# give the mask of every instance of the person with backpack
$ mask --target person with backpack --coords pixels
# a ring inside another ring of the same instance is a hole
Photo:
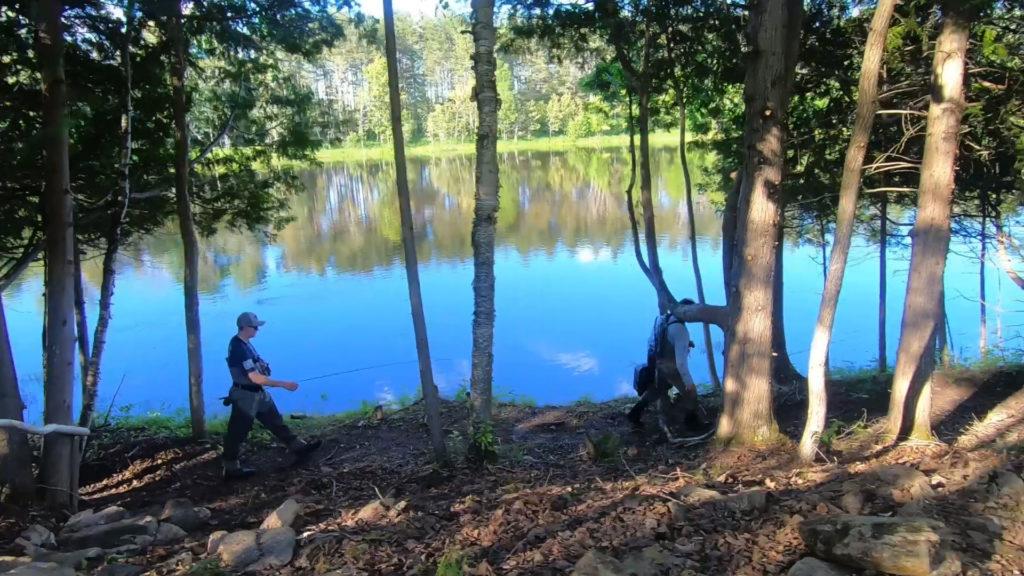
[[[638,367],[634,375],[634,387],[640,398],[628,413],[628,419],[636,426],[641,426],[643,412],[652,402],[667,401],[670,390],[674,387],[680,395],[676,403],[681,405],[685,413],[685,422],[687,426],[695,429],[707,427],[699,405],[697,389],[688,368],[687,357],[693,345],[686,324],[670,313],[657,316],[648,344],[648,356],[646,365]],[[693,302],[684,299],[684,304]]]
[[[232,381],[232,387],[224,403],[231,406],[231,413],[224,441],[223,454],[223,475],[225,480],[249,477],[255,474],[255,470],[241,465],[239,461],[240,449],[257,419],[297,458],[307,455],[322,445],[319,439],[308,442],[299,439],[285,423],[271,396],[266,391],[269,386],[295,391],[299,385],[292,381],[270,379],[271,371],[269,364],[260,357],[251,342],[265,322],[251,312],[244,312],[235,320],[238,331],[229,342],[227,362]]]

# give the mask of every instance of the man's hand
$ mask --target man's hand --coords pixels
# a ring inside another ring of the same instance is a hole
[[[294,391],[298,389],[298,383],[291,381],[281,381],[281,387],[289,391]]]

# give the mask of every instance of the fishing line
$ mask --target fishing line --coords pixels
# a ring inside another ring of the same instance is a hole
[[[379,368],[417,363],[418,360],[405,361],[386,363],[367,366],[346,370],[320,375],[295,381],[298,383],[313,381],[341,375],[365,371]],[[439,361],[450,361],[453,359],[447,358],[431,358],[432,362]]]

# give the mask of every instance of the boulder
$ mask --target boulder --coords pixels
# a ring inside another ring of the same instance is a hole
[[[842,566],[822,561],[812,557],[805,557],[793,565],[787,573],[787,576],[853,576],[853,571]]]
[[[260,556],[258,544],[258,536],[256,531],[247,530],[228,534],[224,536],[216,547],[216,553],[220,558],[223,567],[228,570],[241,570],[258,560]]]
[[[924,576],[930,574],[947,560],[941,537],[944,527],[941,523],[925,519],[876,517],[845,515],[835,515],[804,521],[800,527],[800,533],[811,553],[818,557],[848,566],[905,576]]]
[[[180,498],[167,501],[159,517],[160,522],[167,522],[175,525],[186,531],[190,531],[202,526],[209,520],[210,512],[205,508],[195,507],[191,501],[187,499]]]
[[[747,513],[761,511],[765,509],[767,505],[767,491],[758,489],[754,490],[743,491],[728,497],[726,500],[726,506],[733,511],[741,513]]]
[[[276,509],[268,515],[259,528],[266,530],[285,527],[291,527],[300,510],[299,504],[294,499],[289,499],[284,502]]]
[[[1024,494],[1024,481],[1021,477],[1009,470],[1002,470],[995,473],[990,489],[993,494],[997,498],[1007,497],[1016,498],[1021,498]]]
[[[38,524],[33,524],[20,534],[20,540],[27,542],[34,546],[44,548],[53,549],[57,547],[56,539],[53,533],[46,528]]]
[[[868,479],[875,494],[879,496],[892,498],[897,503],[904,504],[926,498],[932,497],[934,493],[929,480],[925,474],[912,467],[900,465],[890,465],[876,469],[869,475]]]
[[[99,512],[94,512],[93,509],[87,509],[72,516],[64,525],[61,532],[61,537],[66,533],[78,531],[90,527],[99,525],[108,524],[125,519],[128,515],[128,511],[123,508],[116,506],[111,506]]]
[[[594,550],[590,550],[576,563],[571,573],[574,576],[629,576],[621,562],[608,555]]]
[[[169,522],[161,522],[156,533],[153,543],[157,545],[166,545],[178,543],[187,537],[187,533],[181,528]]]
[[[34,562],[52,563],[76,569],[87,563],[91,560],[99,560],[105,557],[105,552],[99,548],[89,548],[70,552],[61,552],[38,549],[32,556]]]
[[[678,494],[678,498],[690,504],[703,504],[707,502],[722,500],[725,496],[713,490],[708,489],[693,485],[689,485],[682,488]]]
[[[293,557],[296,540],[296,532],[288,526],[258,532],[257,542],[260,556],[258,560],[247,567],[245,572],[256,572],[273,568],[279,568],[287,565]]]
[[[216,531],[211,534],[208,539],[206,554],[211,555],[217,553],[219,547],[225,538],[229,533],[226,531],[220,530],[222,531]]]
[[[21,566],[5,574],[5,576],[75,576],[75,572],[72,568],[64,567],[54,563],[38,562],[33,562]]]
[[[155,536],[159,525],[155,517],[149,516],[140,516],[109,523],[93,525],[68,533],[62,531],[58,539],[61,546],[67,548],[86,548],[90,547],[111,548],[124,544],[126,537],[139,536]]]
[[[7,556],[0,556],[0,574],[2,574],[24,565],[32,563],[32,558],[25,556],[21,557]]]

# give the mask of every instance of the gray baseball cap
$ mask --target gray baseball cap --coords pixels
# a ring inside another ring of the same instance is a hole
[[[249,312],[244,312],[239,315],[236,321],[237,328],[254,327],[258,327],[264,325],[266,322],[258,318],[255,313]]]

